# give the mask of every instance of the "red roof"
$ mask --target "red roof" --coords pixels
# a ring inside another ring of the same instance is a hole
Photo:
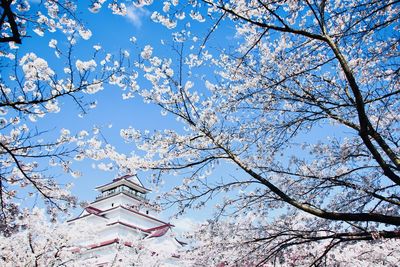
[[[103,211],[101,211],[101,210],[91,206],[86,207],[85,210],[89,213],[98,215],[96,214],[98,214]]]
[[[67,222],[71,222],[79,219],[93,215],[100,217],[104,219],[108,219],[104,214],[100,214],[102,211],[96,208],[90,206],[86,208],[85,208],[78,217],[68,220],[67,221]],[[82,216],[81,216],[85,210],[88,212],[88,213]],[[88,209],[89,207],[89,211]]]
[[[110,240],[104,241],[98,244],[93,244],[88,246],[89,249],[93,249],[98,248],[100,247],[109,245],[115,243],[120,243],[121,240],[119,238],[115,238]],[[126,246],[131,247],[135,246],[134,245],[134,243],[129,241],[125,241],[123,244]],[[137,248],[141,249],[144,247],[140,246]],[[152,254],[155,254],[155,252],[152,252]]]
[[[93,244],[88,246],[90,250],[91,249],[98,248],[100,247],[109,245],[115,243],[119,242],[119,239],[117,238],[113,239],[105,241],[104,241],[98,244]]]
[[[165,225],[161,227],[157,227],[159,228],[152,231],[151,230],[151,234],[146,238],[160,237],[166,234],[170,228],[170,225]]]
[[[163,225],[147,229],[147,231],[151,232],[154,231],[161,229],[168,226],[168,227],[172,227],[174,226],[170,224],[167,224]]]
[[[114,210],[118,208],[121,208],[131,212],[158,222],[164,224],[164,225],[169,224],[165,222],[148,215],[123,206],[119,205],[106,210],[100,210],[91,206],[87,207],[85,210],[89,213],[83,216],[79,216],[76,218],[67,221],[69,222],[82,218],[86,217],[93,214],[103,218],[106,218],[104,213],[108,212],[109,211]],[[90,211],[87,210],[87,208],[89,208]]]
[[[146,229],[127,223],[119,221],[115,221],[117,222],[113,222],[106,225],[109,226],[117,224],[120,224],[127,227],[139,230],[145,233],[149,233],[151,234],[147,237],[159,237],[163,235],[169,230],[172,225],[171,224],[167,224],[156,227]]]
[[[119,205],[117,206],[116,206],[106,210],[104,210],[100,213],[103,213],[120,208],[127,210],[131,212],[150,219],[161,223],[165,225],[165,224],[169,224],[165,222],[148,215],[137,211],[133,209],[128,208],[124,206]]]
[[[119,243],[120,241],[120,239],[118,238],[114,238],[116,239],[112,239],[110,240],[104,241],[98,244],[92,244],[88,246],[89,249],[93,249],[109,245],[115,243]],[[125,242],[124,241],[124,245],[131,247],[133,246],[133,242],[127,242],[129,241]]]
[[[115,222],[107,224],[107,226],[115,225],[116,224],[120,224],[130,228],[136,229],[141,231],[147,233],[147,230],[142,228],[135,225],[129,224],[124,222],[118,221]]]

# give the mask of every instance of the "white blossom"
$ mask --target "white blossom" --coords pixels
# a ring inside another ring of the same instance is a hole
[[[153,49],[150,45],[146,45],[140,54],[143,59],[150,59],[150,58],[152,55]]]

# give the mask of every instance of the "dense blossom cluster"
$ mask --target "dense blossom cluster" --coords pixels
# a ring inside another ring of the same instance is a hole
[[[13,234],[12,238],[0,236],[0,249],[2,252],[0,259],[1,266],[9,267],[14,266],[78,266],[74,264],[80,255],[75,252],[80,248],[76,245],[83,240],[81,239],[91,237],[91,232],[87,225],[83,225],[69,226],[65,223],[48,222],[44,211],[36,208],[30,211],[24,210],[16,223],[20,228],[18,233]]]
[[[228,266],[312,266],[319,262],[324,266],[395,266],[399,260],[398,248],[398,240],[381,240],[377,231],[375,240],[360,242],[348,242],[341,246],[336,246],[332,243],[330,237],[335,233],[330,229],[324,229],[321,225],[314,235],[322,240],[317,244],[313,244],[312,240],[301,240],[302,235],[307,235],[315,222],[312,218],[298,214],[292,214],[285,218],[279,217],[270,224],[267,218],[261,218],[255,214],[227,219],[221,222],[210,222],[202,226],[191,236],[197,243],[197,247],[187,255],[193,259],[194,266],[203,266],[208,265],[217,266],[222,263]],[[259,245],[260,240],[271,240],[271,250],[265,251],[264,247]],[[321,262],[322,253],[326,248],[333,247],[329,254]],[[295,248],[284,249],[289,246],[293,243],[298,243]]]
[[[91,225],[83,222],[72,224],[57,221],[49,222],[45,214],[45,210],[36,209],[23,211],[20,218],[17,222],[19,228],[17,233],[13,234],[12,238],[0,235],[0,249],[2,252],[0,259],[0,264],[5,267],[24,266],[65,266],[74,267],[85,266],[89,267],[98,264],[98,256],[82,257],[83,253],[90,249],[90,245],[97,245],[89,242],[95,242],[98,238],[97,234],[100,229],[93,229]],[[125,236],[109,248],[116,251],[116,253],[107,266],[160,266],[171,256],[167,247],[155,245],[151,239],[145,240],[140,239],[136,236]]]

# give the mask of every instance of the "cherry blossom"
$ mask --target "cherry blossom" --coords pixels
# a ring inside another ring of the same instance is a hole
[[[141,84],[137,91],[146,101],[162,108],[162,114],[176,117],[183,129],[138,132],[132,128],[121,131],[122,137],[146,155],[123,155],[111,146],[98,153],[113,159],[121,170],[143,169],[152,171],[155,178],[167,173],[180,177],[182,183],[164,195],[167,205],[175,205],[181,214],[187,210],[208,207],[210,199],[217,199],[215,222],[200,230],[195,238],[203,241],[199,255],[206,257],[204,265],[224,263],[241,266],[250,264],[315,265],[351,261],[339,251],[347,250],[355,252],[354,256],[360,264],[375,262],[392,265],[399,256],[384,260],[394,249],[399,236],[399,155],[398,47],[397,42],[399,5],[395,2],[347,1],[281,2],[267,1],[204,1],[183,2],[165,1],[163,9],[154,11],[152,19],[170,30],[178,61],[151,53],[145,55],[136,65],[149,84]],[[198,42],[191,30],[208,21],[209,33]],[[235,225],[227,218],[241,215],[253,222]],[[383,254],[364,257],[373,246],[382,246]],[[235,42],[228,47],[221,45],[227,33]],[[236,234],[228,238],[224,229],[234,227]],[[215,170],[227,172],[219,179],[212,175]],[[234,255],[241,246],[248,246],[249,250],[243,249],[243,254]],[[212,233],[204,237],[205,230]],[[238,245],[230,247],[232,240]],[[242,232],[244,239],[236,236]],[[239,171],[227,171],[232,167]]]

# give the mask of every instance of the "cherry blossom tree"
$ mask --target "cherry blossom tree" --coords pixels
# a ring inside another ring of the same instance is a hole
[[[155,242],[151,239],[143,239],[138,236],[123,236],[119,241],[114,244],[110,245],[109,250],[113,251],[104,263],[105,257],[98,258],[102,255],[90,255],[91,245],[95,244],[93,240],[98,239],[98,233],[99,229],[93,229],[92,225],[84,222],[69,224],[60,220],[50,222],[43,209],[34,208],[33,210],[26,209],[20,215],[18,221],[18,232],[9,237],[0,236],[0,252],[1,250],[0,262],[1,266],[9,267],[16,266],[93,266],[101,264],[108,266],[168,266],[167,263],[173,259],[170,252],[167,247],[159,248],[154,252],[155,244],[161,243],[158,241]]]
[[[202,255],[206,258],[213,249],[222,256],[216,262],[260,265],[280,262],[282,255],[287,264],[292,256],[305,259],[304,264],[318,265],[336,261],[332,257],[337,251],[347,249],[351,244],[365,249],[357,257],[369,252],[367,247],[387,244],[393,248],[400,237],[399,197],[400,173],[399,144],[399,3],[395,1],[272,1],[266,0],[240,1],[164,1],[163,9],[152,13],[152,19],[175,31],[173,48],[177,53],[177,59],[155,56],[150,45],[145,47],[137,64],[149,84],[138,91],[144,99],[161,107],[164,114],[174,115],[184,126],[183,132],[175,129],[154,132],[141,132],[133,128],[121,130],[121,136],[146,153],[145,157],[120,155],[111,146],[100,152],[109,155],[124,170],[142,168],[153,170],[155,183],[165,174],[169,173],[181,176],[184,182],[165,195],[169,204],[175,204],[183,212],[188,209],[204,207],[210,199],[220,199],[213,219],[202,232],[213,233],[201,239],[207,243]],[[218,180],[210,174],[220,165],[237,169],[233,176],[227,175]],[[232,38],[237,44],[221,48],[218,37],[233,28]],[[194,30],[198,23],[211,22],[209,33],[203,36],[197,36]],[[226,217],[234,217],[234,223],[218,223]],[[243,244],[247,247],[235,256],[234,252]],[[238,220],[250,216],[251,220]]]
[[[2,17],[0,21],[1,36],[0,42],[5,43],[1,46],[0,103],[0,234],[0,266],[93,266],[97,259],[84,257],[84,252],[91,249],[87,241],[99,239],[94,237],[89,225],[69,225],[61,222],[59,211],[65,211],[76,205],[76,199],[68,192],[72,185],[66,184],[67,178],[61,181],[62,185],[53,176],[59,169],[76,177],[81,173],[72,169],[72,162],[89,157],[96,160],[100,154],[93,153],[102,146],[98,139],[90,137],[87,129],[75,133],[63,127],[59,133],[48,132],[39,124],[53,114],[62,112],[62,102],[69,101],[76,105],[79,113],[83,114],[95,105],[89,102],[90,96],[111,85],[122,88],[126,87],[125,81],[133,81],[134,77],[130,77],[125,62],[129,54],[125,51],[115,55],[106,52],[100,45],[96,44],[82,56],[78,57],[75,53],[79,48],[80,43],[90,41],[92,33],[78,18],[78,2],[50,0],[37,2],[3,0],[1,4]],[[109,262],[109,266],[161,266],[173,258],[166,248],[161,249],[151,238],[144,240],[131,237],[122,237],[113,247],[117,255]],[[23,48],[26,40],[31,37],[40,38],[56,31],[63,34],[59,39],[48,39],[48,47],[42,56]],[[29,197],[35,198],[39,194],[47,205],[46,216],[45,211],[35,208],[31,210],[21,207],[20,202]],[[116,15],[126,15],[126,4],[114,1],[105,5]],[[92,1],[88,6],[80,5],[97,14],[105,1]],[[49,59],[54,54],[57,59]]]
[[[398,251],[398,239],[380,239],[377,232],[374,240],[367,240],[355,239],[353,233],[339,235],[331,229],[325,229],[321,227],[311,230],[316,221],[301,214],[291,214],[284,217],[276,218],[274,223],[261,219],[256,215],[248,215],[204,224],[193,233],[188,233],[188,238],[194,240],[192,249],[187,252],[185,257],[192,262],[193,266],[326,266],[395,266],[400,258]]]
[[[75,30],[79,31],[84,39],[89,39],[92,32],[81,23],[76,15],[77,6],[75,1],[65,0],[50,0],[31,2],[33,1],[21,0],[13,1],[5,0],[1,0],[1,12],[0,27],[1,33],[0,42],[5,43],[14,43],[19,44],[23,43],[23,39],[33,37],[32,34],[36,34],[43,37],[46,32],[54,32],[59,31],[65,33],[70,32]]]
[[[74,203],[67,191],[41,172],[42,158],[71,172],[69,156],[114,160],[121,171],[129,173],[137,169],[152,170],[156,184],[167,173],[182,177],[182,183],[164,196],[168,204],[177,206],[180,211],[207,206],[211,199],[217,200],[215,215],[198,233],[199,244],[192,254],[201,264],[260,265],[274,264],[293,265],[325,265],[349,262],[348,258],[334,258],[341,250],[354,251],[354,257],[361,263],[391,264],[398,259],[395,249],[399,236],[400,175],[399,142],[399,1],[325,1],[214,0],[192,1],[165,0],[150,17],[172,31],[172,44],[164,43],[176,56],[156,55],[151,44],[144,46],[132,75],[123,75],[122,61],[105,54],[96,46],[91,57],[72,61],[71,54],[77,35],[87,40],[91,33],[76,19],[74,2],[44,1],[37,12],[32,12],[27,1],[2,2],[1,41],[18,43],[32,32],[42,36],[48,31],[59,30],[67,35],[68,45],[62,49],[54,39],[48,45],[66,62],[63,74],[57,73],[46,60],[32,53],[17,57],[12,52],[14,43],[2,53],[2,58],[9,59],[2,70],[0,105],[2,115],[0,149],[2,218],[16,213],[15,198],[20,191],[15,189],[30,185],[42,194],[51,207],[66,209],[57,200]],[[81,94],[98,92],[107,82],[126,88],[124,99],[139,93],[147,102],[161,106],[162,114],[175,116],[184,128],[142,132],[133,128],[121,129],[121,136],[145,154],[122,155],[111,145],[102,146],[96,136],[85,141],[86,131],[76,135],[64,128],[59,137],[45,144],[40,141],[41,130],[29,131],[31,123],[51,112],[59,112],[58,97],[70,97],[83,109],[84,103]],[[127,13],[125,1],[115,1],[107,4],[114,14],[123,15]],[[236,169],[218,180],[211,174],[217,169]],[[98,0],[91,3],[90,10],[97,13],[106,1]],[[153,0],[132,1],[138,6],[151,5]],[[210,29],[203,35],[195,33],[206,24]],[[378,255],[369,253],[372,247],[381,247]],[[224,46],[225,36],[232,41]]]
[[[79,249],[78,243],[84,238],[88,238],[92,235],[87,225],[81,225],[69,226],[65,223],[55,222],[49,222],[45,215],[45,211],[36,208],[32,210],[24,210],[21,215],[18,223],[19,227],[18,232],[10,237],[0,236],[0,248],[1,252],[0,262],[2,266],[74,266],[79,258],[79,254],[75,252]]]
[[[133,266],[150,266],[154,267],[163,266],[167,267],[172,266],[187,266],[188,262],[182,260],[177,255],[171,254],[171,248],[162,243],[160,247],[159,240],[145,239],[131,236],[121,237],[119,242],[114,244],[111,249],[115,251],[115,253],[106,266],[114,267]],[[93,266],[93,261],[87,261],[88,266]]]
[[[84,145],[92,145],[90,141],[86,143],[89,133],[85,129],[75,134],[64,128],[55,133],[41,126],[40,122],[46,120],[48,114],[61,112],[61,101],[70,101],[77,106],[77,114],[85,114],[88,109],[95,107],[95,103],[85,98],[100,91],[108,84],[123,87],[123,80],[125,54],[112,55],[108,53],[97,44],[83,56],[77,58],[76,49],[79,43],[88,42],[92,34],[90,30],[80,22],[76,15],[78,7],[75,1],[15,1],[1,0],[0,39],[1,44],[0,107],[0,227],[3,233],[11,231],[19,209],[19,200],[40,195],[48,206],[48,211],[54,215],[58,211],[65,211],[76,204],[76,198],[69,193],[70,185],[66,179],[61,186],[53,177],[58,171],[68,173],[75,177],[79,176],[81,172],[71,169],[72,160],[83,160]],[[25,38],[45,38],[46,34],[58,32],[59,40],[48,38],[48,46],[42,56],[30,51],[24,47]],[[86,3],[85,8],[95,13],[94,3]],[[49,60],[50,55],[55,55],[55,59]]]

